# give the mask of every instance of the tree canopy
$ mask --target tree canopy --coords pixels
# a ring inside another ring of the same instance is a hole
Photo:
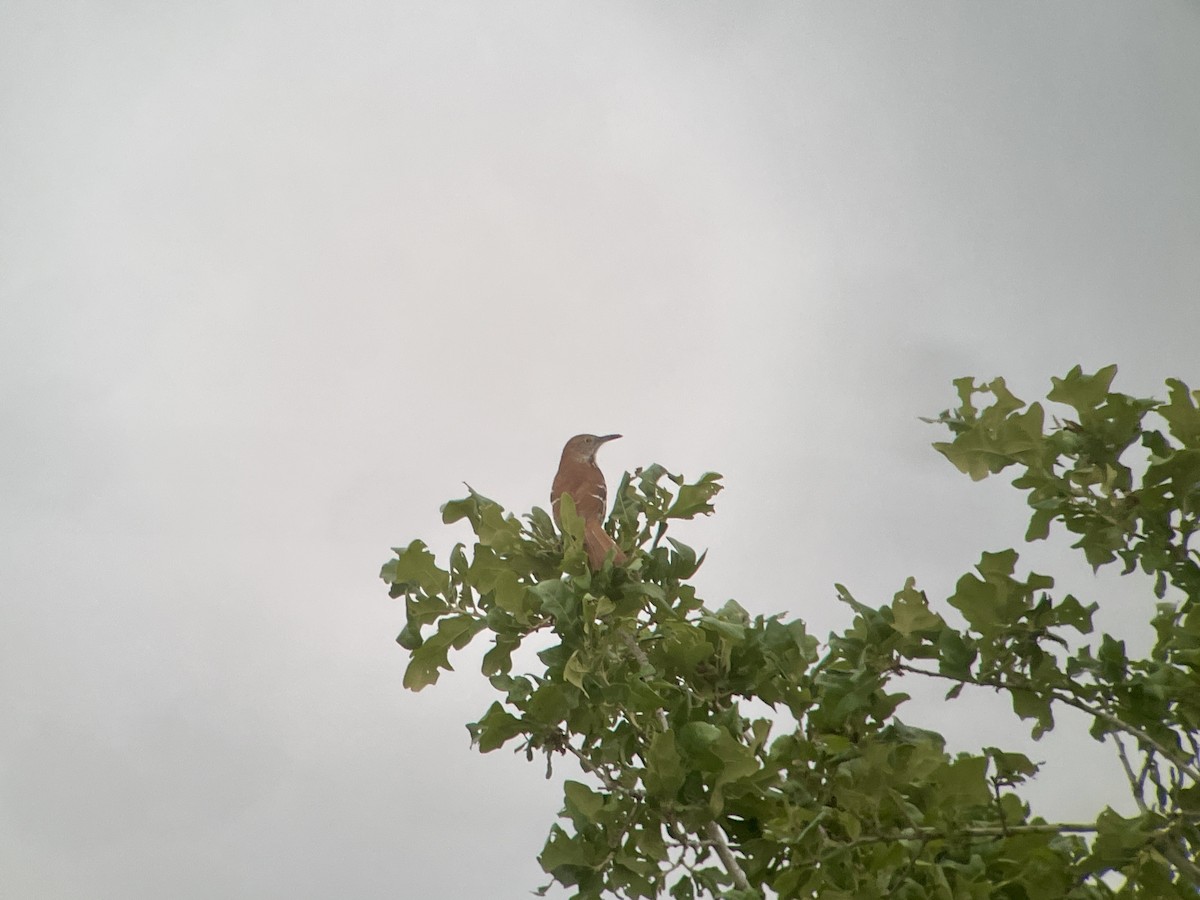
[[[958,406],[931,420],[949,433],[935,448],[975,481],[1010,469],[1031,510],[1026,541],[1046,539],[1057,522],[1094,568],[1115,565],[1152,576],[1154,645],[1146,658],[1130,657],[1122,634],[1093,634],[1095,603],[1056,593],[1052,576],[1021,570],[1016,549],[985,552],[948,597],[933,604],[911,577],[887,604],[865,603],[837,584],[850,624],[821,642],[799,619],[751,615],[733,600],[716,610],[704,605],[691,582],[704,556],[666,534],[672,522],[712,513],[722,476],[710,472],[693,481],[653,464],[622,477],[609,526],[630,562],[589,570],[580,521],[566,497],[561,535],[541,508],[518,518],[475,491],[442,507],[444,522],[469,521],[474,546],[455,545],[444,568],[420,539],[397,549],[380,574],[407,613],[398,641],[411,655],[403,684],[416,691],[435,684],[455,651],[484,633],[491,642],[481,670],[499,696],[468,729],[483,753],[511,744],[533,758],[573,757],[583,776],[564,782],[564,808],[538,859],[547,874],[582,898],[892,898],[1197,898],[1200,881],[1200,553],[1188,543],[1200,524],[1200,392],[1168,379],[1166,401],[1112,392],[1115,365],[1089,375],[1074,367],[1046,396],[1059,416],[1014,397],[1003,380],[957,379]],[[951,754],[942,735],[897,717],[906,697],[897,681],[917,677],[944,682],[949,701],[976,687],[1003,692],[1036,739],[1056,727],[1056,712],[1067,706],[1086,714],[1092,737],[1111,747],[1128,779],[1131,815],[1104,808],[1084,823],[1045,821],[1021,796],[1040,768],[1025,755],[993,747]],[[514,671],[513,652],[528,640],[539,648],[530,671]],[[777,715],[757,718],[743,710],[749,700],[762,701]]]

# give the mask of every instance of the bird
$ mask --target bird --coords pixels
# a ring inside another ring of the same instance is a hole
[[[561,528],[560,500],[564,494],[571,496],[577,513],[584,523],[584,542],[590,566],[594,570],[599,570],[611,550],[614,564],[621,565],[627,561],[627,556],[602,527],[607,508],[607,491],[604,475],[596,463],[596,453],[603,444],[623,436],[619,434],[602,435],[580,434],[569,439],[564,447],[558,470],[553,482],[550,496],[554,521]]]

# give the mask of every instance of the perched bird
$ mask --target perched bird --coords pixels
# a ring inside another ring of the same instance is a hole
[[[603,435],[581,434],[571,438],[564,447],[559,467],[552,485],[551,502],[554,520],[561,528],[560,501],[564,493],[571,496],[577,513],[584,522],[584,543],[591,569],[599,570],[609,552],[613,551],[614,564],[620,565],[627,561],[626,555],[604,530],[603,523],[607,509],[607,492],[604,477],[595,460],[596,454],[602,444],[622,436],[618,434]]]

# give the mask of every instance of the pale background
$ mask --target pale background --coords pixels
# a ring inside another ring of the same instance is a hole
[[[878,603],[913,575],[938,600],[985,550],[1020,545],[1024,500],[999,479],[972,486],[927,446],[941,434],[917,420],[953,403],[952,377],[1005,375],[1018,395],[1033,400],[1072,365],[1120,364],[1119,389],[1150,395],[1171,375],[1200,386],[1200,8],[1193,3],[819,4],[798,3],[114,2],[0,1],[0,647],[0,896],[18,898],[519,898],[546,880],[534,861],[560,803],[560,780],[504,750],[480,757],[464,729],[492,700],[471,659],[421,695],[402,691],[401,610],[376,577],[390,547],[421,536],[442,553],[468,530],[440,525],[438,505],[471,485],[519,512],[544,504],[562,441],[577,431],[624,432],[600,457],[610,477],[653,460],[693,476],[712,468],[727,476],[717,515],[681,532],[711,555],[697,582],[714,605],[734,596],[754,614],[789,610],[822,636],[849,623],[831,583]],[[1049,763],[1031,796],[1048,818],[1089,818],[1106,802],[1128,808],[1120,771],[1070,716],[1041,745],[989,694],[944,705],[926,690],[900,716],[947,733],[959,750],[1003,742]],[[1058,533],[1023,557],[1084,599],[1106,603],[1097,622],[1145,650],[1146,583],[1089,573]]]

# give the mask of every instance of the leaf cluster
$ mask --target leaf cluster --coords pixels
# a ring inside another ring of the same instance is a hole
[[[583,775],[564,784],[564,809],[539,858],[545,871],[580,897],[759,898],[1009,898],[1194,897],[1200,886],[1200,782],[1197,736],[1200,719],[1200,627],[1196,551],[1188,547],[1200,505],[1200,420],[1195,393],[1172,381],[1167,403],[1111,393],[1112,367],[1086,377],[1078,368],[1055,382],[1048,399],[1071,407],[1075,419],[1048,425],[1041,404],[1024,405],[998,379],[988,384],[958,380],[960,406],[938,417],[953,439],[934,445],[965,473],[979,479],[1013,466],[1033,510],[1028,537],[1039,540],[1059,521],[1094,566],[1119,561],[1152,574],[1161,600],[1154,622],[1158,640],[1150,658],[1130,659],[1121,638],[1105,634],[1090,644],[1096,605],[1052,594],[1052,577],[1018,573],[1016,550],[986,552],[945,601],[967,624],[952,628],[911,578],[888,603],[872,607],[836,586],[853,622],[822,645],[800,620],[749,615],[735,600],[710,608],[690,583],[704,556],[666,534],[672,521],[709,513],[722,482],[715,472],[691,482],[655,464],[622,477],[609,527],[630,561],[591,572],[583,549],[581,523],[564,502],[562,535],[541,508],[518,518],[475,491],[442,507],[445,523],[468,522],[475,540],[454,546],[444,569],[420,540],[398,549],[380,574],[407,614],[398,642],[411,654],[404,685],[420,691],[451,667],[450,654],[484,633],[491,642],[481,668],[498,697],[468,730],[483,753],[508,745],[532,758],[570,756]],[[1054,823],[1036,817],[1019,793],[1040,768],[1026,756],[994,747],[952,755],[941,736],[898,719],[903,678],[948,681],[948,701],[977,688],[1005,692],[1036,738],[1055,727],[1054,711],[1066,704],[1090,716],[1092,736],[1112,744],[1128,775],[1136,816],[1100,809],[1094,822]],[[1124,459],[1134,446],[1150,454],[1140,469]],[[513,654],[527,643],[529,665],[518,671]]]

